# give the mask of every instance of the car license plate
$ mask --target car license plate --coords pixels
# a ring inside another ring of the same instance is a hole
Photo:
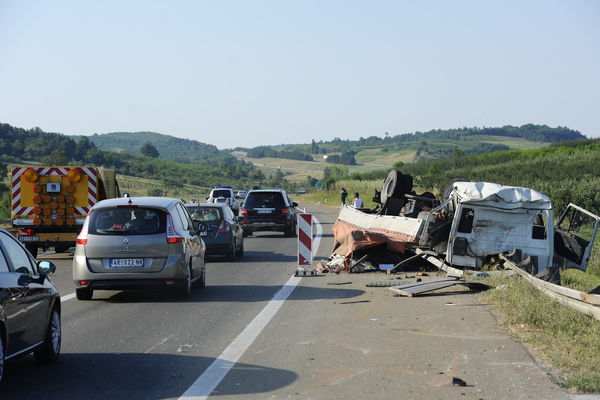
[[[144,260],[140,258],[138,259],[110,259],[109,262],[109,267],[112,268],[117,268],[138,267],[143,267],[144,261]]]
[[[40,241],[40,240],[39,236],[20,236],[18,237],[19,241],[24,242]]]
[[[256,214],[271,214],[272,212],[272,210],[268,209],[259,209],[255,211],[258,213]]]
[[[206,231],[201,231],[200,234],[200,236],[207,236],[208,234],[208,232]]]

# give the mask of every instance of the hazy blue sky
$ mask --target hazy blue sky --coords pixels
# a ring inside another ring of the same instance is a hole
[[[164,1],[0,0],[0,120],[16,126],[70,134],[85,134],[149,130],[226,147],[308,142],[312,139],[353,138],[468,126],[496,126],[532,123],[571,127],[588,136],[600,137],[600,0],[534,1],[326,1]]]

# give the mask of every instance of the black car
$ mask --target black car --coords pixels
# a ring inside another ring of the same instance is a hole
[[[61,346],[61,337],[60,298],[57,290],[47,276],[55,271],[55,265],[48,261],[36,262],[30,253],[11,235],[5,229],[0,229],[0,382],[4,371],[5,361],[14,357],[34,352],[36,359],[43,362],[53,362],[58,360]]]
[[[237,218],[229,206],[223,203],[206,203],[202,204],[190,204],[186,205],[195,226],[206,246],[206,255],[223,255],[229,260],[243,256],[244,250],[243,232]]]
[[[284,232],[285,236],[291,237],[296,235],[296,208],[298,204],[290,199],[284,190],[279,189],[275,190],[252,190],[248,193],[239,213],[239,221],[243,228],[245,236],[250,235],[256,231],[277,231]]]

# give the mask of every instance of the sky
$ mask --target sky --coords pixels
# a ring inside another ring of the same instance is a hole
[[[316,141],[390,135],[449,128],[536,124],[570,127],[589,137],[600,137],[600,2],[595,0],[412,1],[292,0],[151,1],[0,0],[0,122],[23,128],[39,127],[45,131],[89,135],[94,133],[152,131],[213,144],[220,148],[247,147]]]

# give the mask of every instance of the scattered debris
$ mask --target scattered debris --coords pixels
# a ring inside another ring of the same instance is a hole
[[[327,285],[346,285],[351,284],[354,282],[348,281],[344,282],[328,282]]]
[[[451,278],[442,278],[440,279],[430,280],[423,282],[416,281],[418,282],[408,284],[389,287],[388,289],[399,295],[412,297],[421,294],[457,285],[465,286],[472,290],[479,291],[486,290],[491,287],[487,285],[479,282],[474,282]]]
[[[385,280],[381,281],[372,281],[366,284],[367,287],[392,287],[397,285],[397,282],[393,280]]]
[[[365,303],[370,302],[370,300],[355,300],[357,301],[352,301],[340,302],[337,304],[348,304]]]
[[[466,387],[467,385],[466,381],[463,380],[463,379],[456,377],[452,377],[452,385],[455,386]]]

